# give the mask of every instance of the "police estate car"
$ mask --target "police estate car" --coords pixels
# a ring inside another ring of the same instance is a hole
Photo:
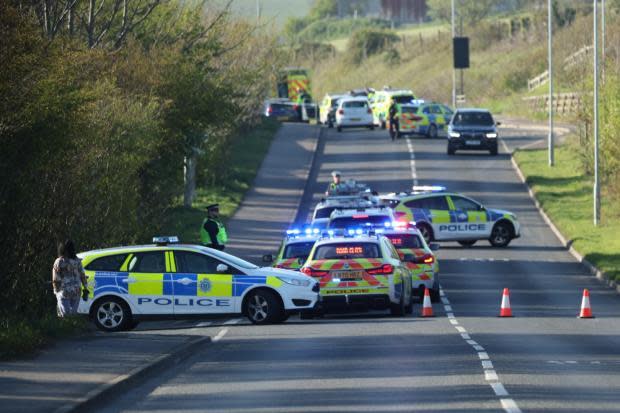
[[[377,309],[389,309],[392,315],[401,316],[412,311],[411,275],[405,264],[401,261],[397,251],[387,238],[381,235],[364,235],[361,229],[346,231],[352,236],[334,236],[334,230],[329,230],[330,235],[317,241],[301,271],[306,274],[320,281],[323,310],[327,312],[348,309],[360,310]]]
[[[479,240],[487,240],[495,247],[505,247],[514,239],[520,237],[520,225],[515,214],[508,211],[487,208],[478,202],[460,194],[446,191],[444,187],[414,187],[412,192],[390,194],[380,198],[394,210],[396,220],[407,222],[414,221],[427,242],[436,241],[456,241],[465,246],[471,246]]]
[[[130,329],[142,318],[185,318],[195,316],[226,314],[244,314],[252,323],[261,324],[283,322],[289,314],[313,309],[319,300],[319,285],[315,280],[297,272],[271,268],[261,268],[229,254],[202,246],[177,244],[176,237],[154,238],[155,245],[121,247],[91,251],[78,254],[81,259],[87,275],[90,294],[87,301],[80,301],[79,313],[90,315],[97,327],[105,331],[116,331]]]

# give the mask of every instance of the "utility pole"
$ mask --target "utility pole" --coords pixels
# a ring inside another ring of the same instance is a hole
[[[598,226],[600,219],[600,193],[599,170],[599,129],[598,106],[598,52],[598,19],[597,0],[593,0],[594,32],[593,50],[594,60],[594,103],[593,117],[594,139],[594,191],[593,195],[594,201],[594,225]]]
[[[453,48],[454,46],[455,30],[455,0],[451,0],[451,27],[453,43]],[[456,108],[456,68],[453,67],[452,98],[452,106],[455,110]]]
[[[260,0],[256,0],[256,13],[257,25],[261,24],[260,23],[260,17],[261,11],[260,4]]]
[[[552,52],[553,46],[552,5],[552,0],[548,0],[548,79],[549,86],[548,109],[548,121],[549,125],[548,138],[548,164],[550,167],[554,166],[554,145],[553,102],[553,57]]]
[[[601,41],[602,45],[601,58],[601,79],[604,84],[605,80],[605,76],[606,56],[606,36],[605,30],[606,32],[605,14],[606,16],[605,7],[605,0],[601,0]]]

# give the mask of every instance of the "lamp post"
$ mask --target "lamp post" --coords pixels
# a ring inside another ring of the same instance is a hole
[[[554,166],[554,152],[553,107],[553,68],[552,53],[553,43],[552,36],[553,32],[552,21],[552,0],[548,0],[548,79],[549,86],[548,109],[548,121],[549,125],[548,138],[548,163],[550,167]]]
[[[599,170],[599,130],[598,107],[598,63],[598,19],[597,0],[593,0],[594,32],[593,47],[594,79],[594,89],[593,93],[594,97],[593,121],[594,147],[594,189],[593,193],[594,203],[593,219],[595,227],[599,225],[600,219],[600,193]]]
[[[452,91],[452,105],[455,110],[456,108],[456,68],[453,67]],[[455,0],[451,0],[451,23],[452,39],[456,38],[455,37]]]

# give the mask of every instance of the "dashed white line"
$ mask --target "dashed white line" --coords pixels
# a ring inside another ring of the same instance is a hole
[[[220,330],[216,336],[212,339],[213,342],[217,342],[221,340],[226,334],[228,332],[228,328],[223,328],[225,329]]]
[[[497,382],[495,383],[490,383],[490,385],[497,396],[508,396],[508,393],[502,383]]]
[[[455,317],[453,313],[449,312],[447,313],[446,314],[447,318],[450,319],[454,319]]]
[[[487,353],[485,352],[478,352],[477,354],[481,361],[482,360],[489,360],[489,357]]]
[[[475,345],[479,345],[478,344],[476,341],[472,340],[466,340],[467,343],[473,346]]]
[[[449,321],[452,325],[456,325],[455,326],[459,324],[459,322],[455,319],[449,319]]]
[[[502,405],[502,406],[506,411],[508,413],[522,413],[521,409],[517,406],[516,402],[512,399],[501,399],[500,401]]]
[[[493,369],[493,366],[492,361],[488,360],[482,360],[481,362],[483,369]]]
[[[465,340],[467,340],[471,339],[471,338],[468,333],[461,333],[461,337]]]
[[[442,297],[441,300],[444,305],[450,305],[450,303],[448,299],[444,297]]]
[[[450,312],[452,312],[453,311],[451,306],[449,305],[445,305],[445,311]]]
[[[466,333],[467,331],[466,329],[461,326],[455,326],[455,329],[461,333]]]
[[[484,351],[484,347],[483,347],[479,345],[473,345],[474,350],[481,352]]]
[[[408,150],[410,155],[410,161],[411,173],[413,181],[413,185],[418,185],[418,181],[415,162],[415,154],[412,142],[411,142],[410,138],[406,138]]]
[[[485,370],[485,380],[488,381],[498,381],[499,379],[497,373],[496,374],[495,370],[489,369],[487,370]]]

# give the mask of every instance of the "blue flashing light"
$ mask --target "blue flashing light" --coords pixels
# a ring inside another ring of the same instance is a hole
[[[384,223],[384,225],[387,229],[388,228],[392,226],[391,222],[388,221]]]
[[[320,232],[321,231],[317,228],[314,228],[312,231],[313,234],[319,234]]]
[[[347,231],[349,235],[353,235],[355,234],[355,230],[351,229],[350,229]]]
[[[363,234],[363,230],[359,228],[355,230],[355,234],[359,235]]]
[[[334,230],[328,230],[327,232],[329,236],[333,236],[335,234]]]
[[[312,229],[310,228],[306,228],[305,230],[305,234],[310,235],[312,233]]]

